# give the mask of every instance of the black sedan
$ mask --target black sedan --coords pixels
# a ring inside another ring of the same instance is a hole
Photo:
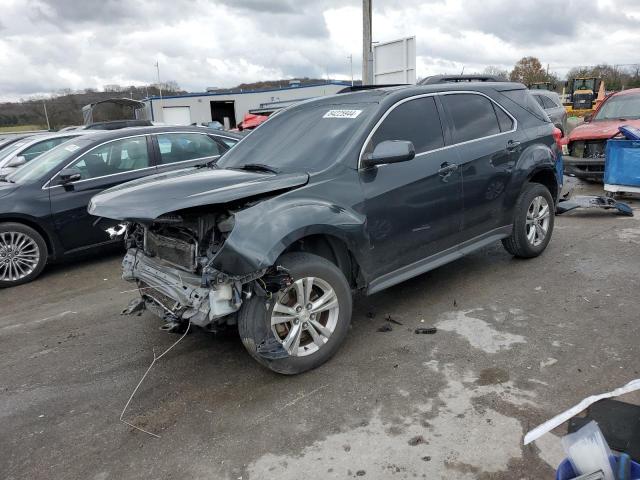
[[[105,189],[139,178],[168,171],[194,167],[214,161],[242,138],[239,134],[196,127],[142,127],[103,132],[73,139],[49,151],[0,181],[0,288],[29,282],[40,274],[48,261],[58,261],[84,253],[113,242],[105,230],[110,227],[109,221],[89,215],[86,209],[91,197]]]

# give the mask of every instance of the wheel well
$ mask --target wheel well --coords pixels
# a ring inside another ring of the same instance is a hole
[[[303,252],[312,253],[322,257],[336,265],[344,274],[348,282],[352,288],[358,288],[362,287],[364,283],[358,263],[352,255],[344,241],[334,236],[317,234],[304,237],[291,244],[283,253],[295,252],[299,251]]]
[[[38,232],[44,240],[47,247],[47,251],[48,255],[52,256],[54,254],[54,250],[51,238],[43,228],[35,222],[27,219],[21,218],[2,217],[0,220],[0,224],[5,223],[15,223],[22,224],[31,228]]]
[[[530,182],[542,184],[548,188],[554,200],[554,202],[557,201],[559,192],[558,189],[558,183],[557,178],[555,172],[548,169],[543,169],[545,170],[540,170],[534,173],[529,179]]]

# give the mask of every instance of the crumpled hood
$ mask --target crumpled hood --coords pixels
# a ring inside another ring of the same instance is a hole
[[[628,125],[640,128],[640,120],[607,120],[605,121],[594,121],[583,124],[577,127],[569,134],[568,141],[587,140],[608,139],[613,137],[619,133],[618,127],[625,125]]]
[[[93,197],[88,208],[90,214],[100,217],[126,221],[150,222],[163,214],[187,208],[224,203],[259,194],[301,186],[307,183],[309,177],[307,173],[274,174],[250,171],[205,168],[196,170],[188,169],[150,176],[111,188]]]

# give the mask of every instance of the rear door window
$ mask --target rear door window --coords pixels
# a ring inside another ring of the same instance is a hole
[[[444,139],[439,115],[433,97],[424,97],[407,101],[399,105],[390,112],[375,132],[367,148],[367,152],[372,152],[379,143],[389,140],[395,140],[412,141],[417,154],[443,147]]]
[[[473,94],[456,93],[456,94],[443,95],[441,99],[451,118],[454,128],[453,135],[454,143],[459,143],[498,134],[501,130],[492,102],[484,96]]]
[[[178,132],[174,133],[159,134],[156,136],[158,143],[160,154],[160,164],[167,164],[196,159],[221,155],[223,148],[214,140],[207,135],[194,133],[183,133]]]

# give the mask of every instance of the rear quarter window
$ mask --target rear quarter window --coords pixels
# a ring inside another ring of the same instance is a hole
[[[547,115],[540,104],[535,100],[533,95],[527,89],[516,89],[512,90],[500,91],[499,93],[515,103],[539,120],[545,123],[549,123],[550,121]]]

